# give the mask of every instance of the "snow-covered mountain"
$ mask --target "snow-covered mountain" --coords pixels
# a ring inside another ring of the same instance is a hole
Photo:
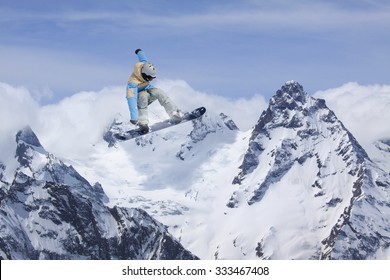
[[[32,135],[25,130],[19,135],[17,158],[20,164],[15,173],[15,180],[9,180],[8,163],[0,163],[0,177],[2,205],[12,205],[2,212],[2,223],[13,230],[10,244],[20,244],[19,239],[46,258],[80,258],[81,254],[48,255],[38,248],[49,248],[65,239],[58,229],[52,239],[46,238],[48,229],[65,226],[74,236],[64,244],[80,244],[85,249],[96,248],[96,243],[90,241],[90,232],[96,233],[110,245],[99,247],[106,258],[178,258],[225,259],[390,259],[390,177],[387,162],[388,151],[386,140],[375,146],[381,155],[372,160],[358,142],[322,100],[309,96],[298,83],[291,81],[282,86],[271,99],[268,107],[262,114],[253,129],[241,132],[226,112],[208,112],[200,119],[124,142],[118,142],[110,136],[110,132],[126,129],[127,120],[119,115],[107,130],[100,141],[93,143],[89,153],[58,160],[44,150],[35,136],[28,140],[20,140],[20,135]],[[76,212],[71,212],[72,207],[65,208],[68,214],[63,222],[56,201],[63,192],[71,193],[79,205],[86,201],[92,201],[77,212],[94,213],[84,235],[79,222],[69,223]],[[118,239],[124,231],[135,244],[137,255],[124,256],[117,253]],[[176,249],[169,253],[155,247],[162,236]],[[135,225],[148,226],[147,237],[136,235],[142,230],[124,229],[127,225],[131,228]],[[40,210],[62,223],[42,221]],[[116,213],[122,213],[121,219],[126,225],[119,227]],[[3,252],[23,251],[17,245]],[[19,218],[11,222],[5,218],[15,216]],[[21,143],[28,143],[28,149],[20,148]],[[51,171],[55,162],[56,172]]]
[[[0,172],[1,188],[0,222],[1,226],[0,259],[195,259],[198,258],[186,250],[167,232],[166,227],[154,219],[143,210],[117,207],[108,208],[105,204],[108,199],[99,183],[91,186],[72,166],[68,166],[44,149],[31,128],[27,127],[16,134],[17,147],[15,156],[19,165],[15,171],[12,181],[8,182],[3,179],[3,172]],[[6,165],[0,164],[0,170],[4,172]]]
[[[298,83],[290,82],[285,85],[271,98],[269,107],[263,113],[253,131],[238,175],[234,178],[233,183],[239,186],[228,203],[228,207],[239,207],[243,204],[256,205],[278,203],[277,214],[273,214],[273,219],[280,215],[276,222],[267,221],[269,228],[262,237],[257,248],[259,257],[273,258],[277,254],[284,252],[282,258],[312,258],[359,259],[374,258],[390,247],[390,180],[388,175],[371,161],[366,153],[356,140],[337,118],[333,112],[326,107],[324,100],[311,98]],[[268,240],[284,239],[293,246],[276,251]],[[284,224],[279,224],[282,219]]]

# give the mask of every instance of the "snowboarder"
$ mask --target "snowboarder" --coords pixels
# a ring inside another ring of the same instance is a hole
[[[149,133],[148,106],[157,99],[161,105],[162,105],[168,114],[172,123],[176,124],[181,122],[182,116],[178,108],[162,90],[154,87],[149,83],[156,78],[156,68],[152,63],[148,61],[146,56],[143,50],[137,49],[135,53],[140,61],[135,64],[133,72],[128,79],[127,88],[127,94],[126,96],[130,113],[130,122],[135,125],[138,125],[142,135],[143,134]]]

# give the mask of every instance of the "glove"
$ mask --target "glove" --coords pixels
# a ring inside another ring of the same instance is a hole
[[[138,124],[138,120],[130,120],[130,123],[134,124],[132,125],[137,125]]]
[[[135,50],[135,54],[138,54],[139,50],[140,51],[142,50],[139,48]]]

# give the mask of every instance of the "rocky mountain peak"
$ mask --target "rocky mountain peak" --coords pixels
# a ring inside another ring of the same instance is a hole
[[[28,145],[30,146],[37,147],[42,147],[41,143],[40,143],[38,138],[33,131],[30,126],[26,126],[16,134],[16,141],[19,145],[20,144],[23,142]]]
[[[17,147],[15,156],[17,160],[23,167],[27,167],[31,165],[34,154],[37,152],[44,155],[48,153],[45,150],[42,146],[38,138],[29,126],[28,126],[20,130],[16,135],[16,139]]]
[[[270,129],[278,127],[297,128],[304,126],[305,124],[303,120],[314,113],[319,109],[326,108],[325,101],[321,99],[315,99],[307,94],[299,83],[292,81],[288,81],[280,89],[276,91],[275,95],[271,97],[268,108],[261,115],[253,131],[251,139],[255,139],[260,134],[268,135],[269,128]],[[332,111],[328,117],[329,120],[336,120]]]
[[[270,100],[270,106],[282,109],[286,108],[290,109],[294,109],[298,106],[303,104],[307,101],[308,95],[304,90],[302,86],[298,82],[292,81],[288,81],[282,86]]]
[[[315,148],[315,143],[319,143],[324,141],[337,142],[337,151],[341,154],[345,155],[346,161],[351,161],[352,155],[346,156],[347,153],[353,153],[353,157],[359,164],[368,156],[364,150],[352,135],[337,118],[333,111],[328,108],[324,100],[315,98],[308,95],[300,84],[294,81],[290,81],[283,85],[270,100],[268,108],[261,115],[252,133],[247,153],[244,158],[243,164],[240,166],[241,172],[234,180],[234,183],[240,184],[241,180],[248,174],[252,172],[259,164],[258,156],[265,150],[265,146],[267,142],[271,142],[276,147],[275,151],[281,150],[286,151],[296,150],[303,142],[307,143],[306,151],[310,147]],[[284,148],[286,143],[292,143],[288,149]],[[302,156],[307,152],[302,150],[303,154],[296,156],[298,157]],[[279,153],[272,153],[278,156]]]

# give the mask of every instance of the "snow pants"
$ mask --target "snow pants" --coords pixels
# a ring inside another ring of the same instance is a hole
[[[156,88],[151,88],[146,90],[140,91],[138,94],[138,102],[137,102],[139,117],[138,115],[138,120],[140,125],[146,125],[149,123],[148,114],[148,106],[156,100],[158,100],[161,106],[163,106],[170,118],[178,111],[177,107],[165,93],[165,92],[160,89]]]

